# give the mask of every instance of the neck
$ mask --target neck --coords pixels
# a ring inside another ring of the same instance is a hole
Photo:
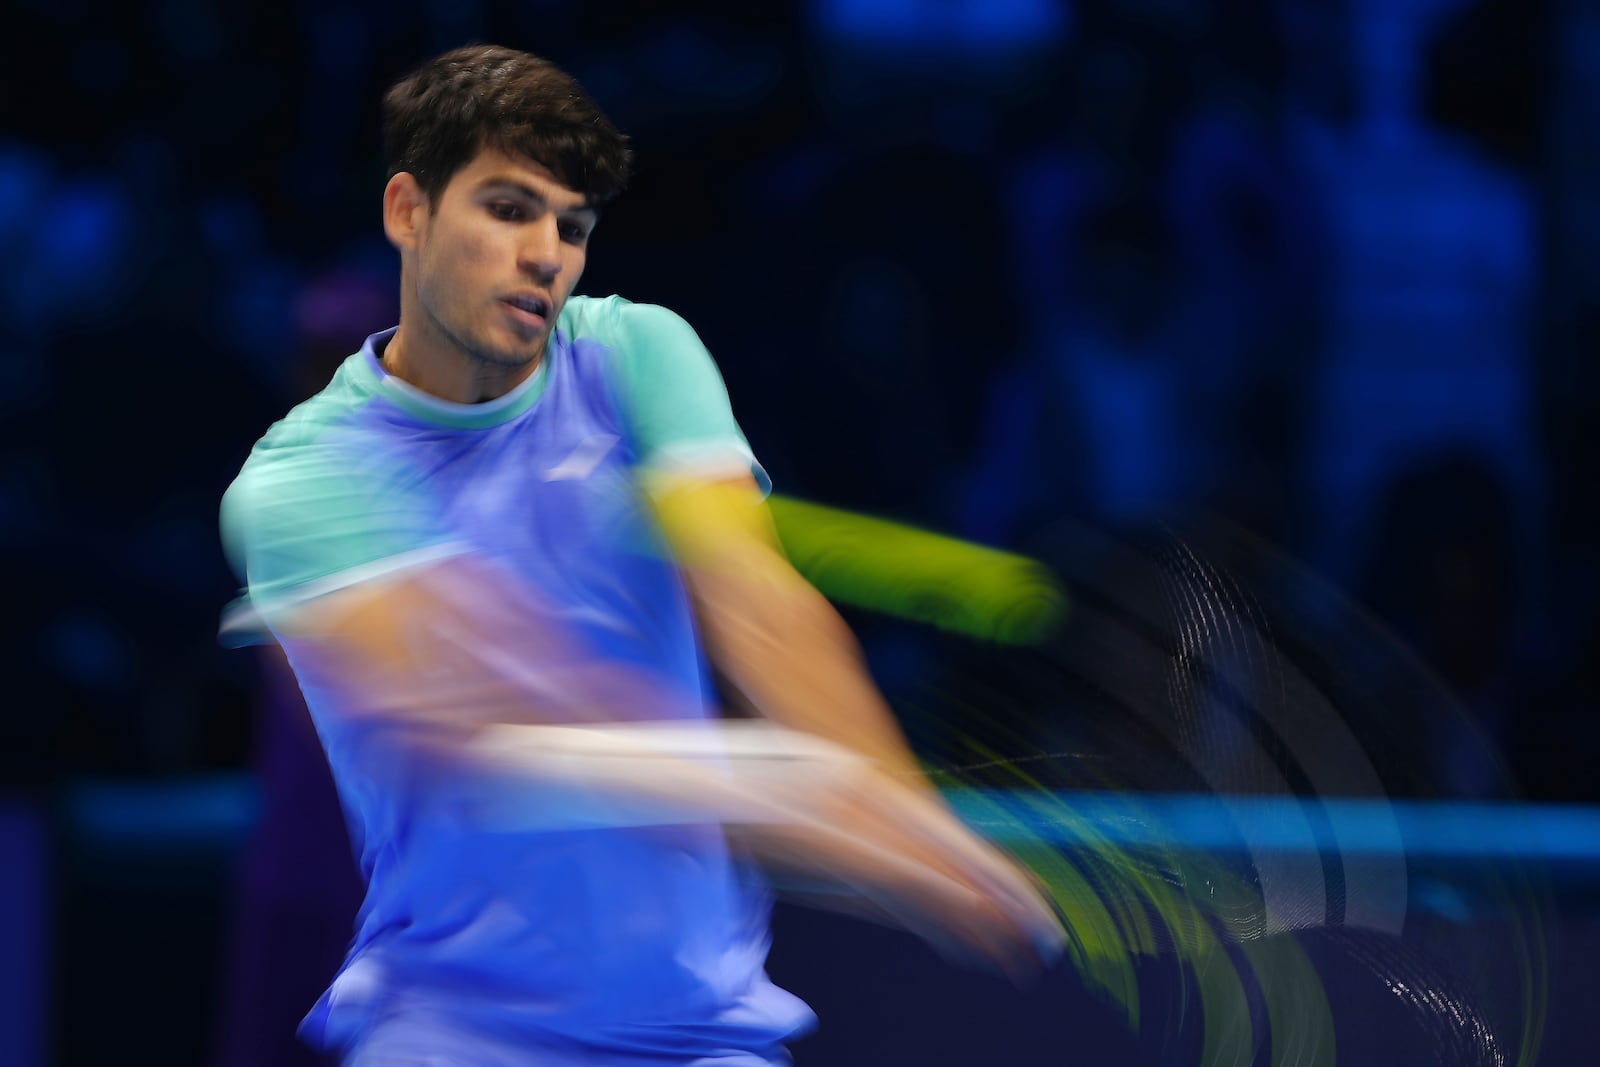
[[[464,404],[480,403],[500,397],[530,378],[544,360],[544,349],[531,361],[513,366],[490,362],[476,357],[463,346],[436,330],[420,328],[418,320],[423,317],[402,315],[401,323],[382,353],[381,360],[386,371],[422,391],[444,400]]]

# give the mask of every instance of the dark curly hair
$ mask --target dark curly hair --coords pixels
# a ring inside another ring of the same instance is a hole
[[[526,157],[548,168],[560,183],[583,194],[593,206],[609,201],[624,189],[630,173],[631,155],[627,142],[575,80],[546,59],[506,47],[475,45],[452,50],[432,59],[392,86],[383,99],[384,139],[389,175],[409,171],[434,203],[455,174],[486,148]]]

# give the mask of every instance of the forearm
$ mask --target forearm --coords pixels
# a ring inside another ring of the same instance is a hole
[[[509,830],[595,829],[697,823],[764,828],[817,823],[844,796],[854,794],[871,768],[865,759],[842,746],[767,722],[641,722],[567,726],[501,723],[476,731],[462,751],[472,768],[473,817],[485,828]]]
[[[870,678],[855,638],[830,604],[796,574],[762,574],[786,565],[778,560],[696,577],[696,593],[708,650],[724,675],[764,718],[823,737],[872,758],[885,770],[911,783],[922,780],[919,766],[893,714]]]

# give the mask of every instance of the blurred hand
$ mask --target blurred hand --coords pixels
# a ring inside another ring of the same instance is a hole
[[[950,961],[993,969],[1021,984],[1058,959],[1066,944],[1065,932],[1036,880],[1013,860],[964,826],[932,789],[871,769],[824,797],[812,797],[815,819],[804,824],[729,828],[759,859],[782,875],[799,875],[812,903],[898,926],[914,933]]]

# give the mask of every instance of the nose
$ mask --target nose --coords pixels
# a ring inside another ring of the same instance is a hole
[[[553,213],[549,213],[522,228],[522,241],[519,247],[519,268],[541,279],[551,279],[560,272],[562,266],[560,252],[561,244],[557,220]]]

